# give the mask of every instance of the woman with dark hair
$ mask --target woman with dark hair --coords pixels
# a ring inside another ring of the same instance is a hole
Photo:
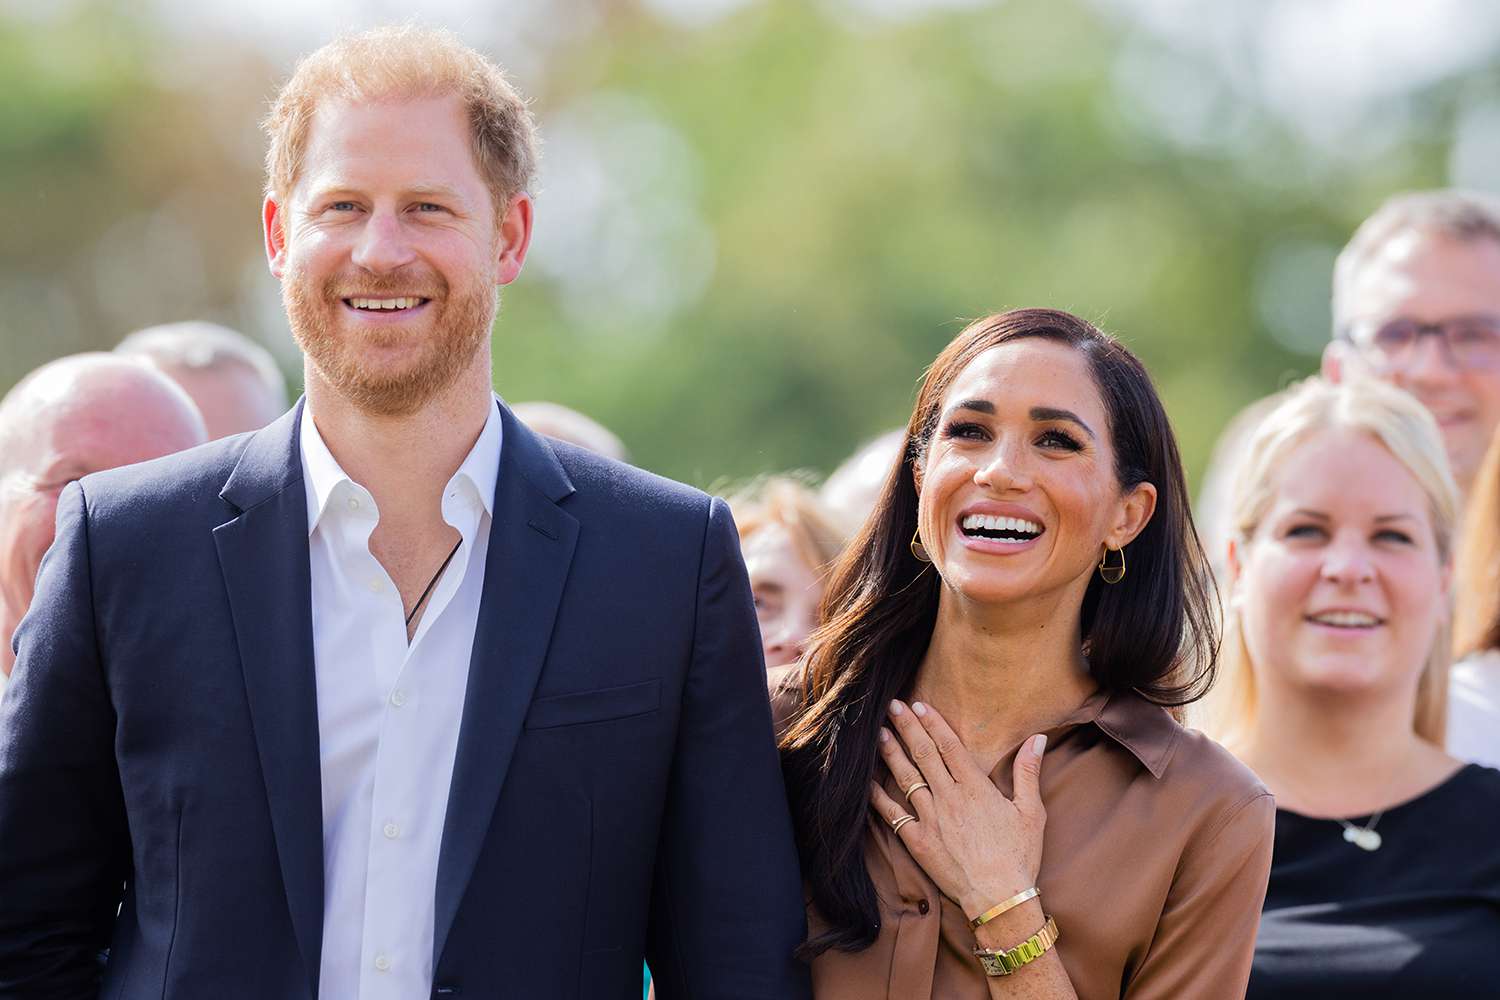
[[[978,1000],[985,997],[1231,998],[1243,996],[1270,859],[1274,805],[1253,775],[1210,740],[1180,727],[1165,707],[1191,702],[1209,686],[1217,639],[1215,598],[1191,521],[1180,460],[1164,410],[1142,365],[1117,342],[1076,317],[1051,310],[1019,310],[982,319],[963,330],[928,369],[906,432],[905,448],[874,511],[833,571],[821,628],[801,665],[774,685],[784,764],[808,887],[811,937],[804,947],[819,1000]]]

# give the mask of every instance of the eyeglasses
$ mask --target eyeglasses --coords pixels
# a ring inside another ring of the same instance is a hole
[[[1395,319],[1381,325],[1352,323],[1345,336],[1376,366],[1384,369],[1401,368],[1411,363],[1419,343],[1424,336],[1433,335],[1440,340],[1451,363],[1458,369],[1500,369],[1500,317],[1489,315],[1470,315],[1457,317],[1435,323],[1424,323],[1409,319]]]

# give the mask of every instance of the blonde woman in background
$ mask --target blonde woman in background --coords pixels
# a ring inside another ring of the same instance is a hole
[[[1469,497],[1459,554],[1455,592],[1454,650],[1459,659],[1452,669],[1447,743],[1449,751],[1459,758],[1493,767],[1500,766],[1500,434],[1496,435],[1477,476]]]
[[[1400,390],[1373,381],[1334,385],[1312,380],[1294,388],[1256,430],[1230,503],[1236,530],[1230,549],[1229,627],[1207,726],[1259,774],[1278,799],[1273,862],[1248,995],[1273,998],[1495,996],[1493,944],[1500,940],[1500,853],[1493,838],[1500,823],[1500,773],[1450,758],[1442,749],[1448,653],[1448,597],[1458,498],[1437,426],[1421,405]]]
[[[765,479],[729,502],[738,527],[742,551],[754,598],[767,669],[794,663],[801,657],[810,634],[817,628],[827,568],[839,554],[845,539],[815,493],[795,479],[784,475]]]

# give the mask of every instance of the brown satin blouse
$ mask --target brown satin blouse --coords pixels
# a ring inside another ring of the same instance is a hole
[[[1049,731],[1039,786],[1047,815],[1039,886],[1043,909],[1058,921],[1060,958],[1081,1000],[1243,1000],[1271,861],[1275,808],[1273,798],[1252,773],[1212,740],[1180,725],[1163,709],[1134,694],[1100,693]],[[873,946],[857,953],[827,951],[812,964],[815,1000],[989,1000],[986,978],[972,952],[977,942],[959,905],[944,897],[885,823],[871,812],[865,858],[880,900],[881,929]],[[778,732],[797,705],[785,675],[772,678]],[[990,774],[1001,791],[1010,796],[1014,750]],[[825,925],[810,905],[809,932],[819,934]],[[886,773],[886,790],[900,802],[900,791]]]

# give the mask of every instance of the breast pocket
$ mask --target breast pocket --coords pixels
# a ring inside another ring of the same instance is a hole
[[[525,721],[525,729],[536,730],[612,721],[652,713],[660,707],[660,679],[640,683],[544,697],[533,701]]]

